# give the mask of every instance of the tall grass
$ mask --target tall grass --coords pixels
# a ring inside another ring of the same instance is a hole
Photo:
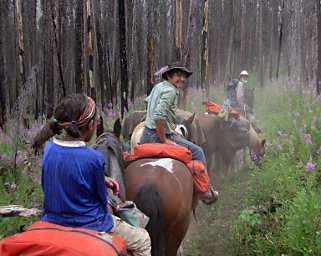
[[[274,87],[270,90],[265,90],[257,95],[257,110],[260,120],[263,125],[265,133],[269,140],[268,148],[264,163],[261,169],[253,169],[247,201],[247,207],[240,214],[234,225],[234,237],[237,242],[237,250],[239,255],[320,255],[321,249],[321,152],[320,144],[321,122],[320,99],[314,97],[310,91],[299,91],[287,88],[283,89]]]

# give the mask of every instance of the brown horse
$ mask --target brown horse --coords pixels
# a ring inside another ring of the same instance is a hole
[[[130,164],[125,171],[125,181],[127,192],[126,194],[128,199],[133,200],[142,211],[151,218],[150,222],[147,227],[149,233],[152,241],[152,256],[176,256],[179,247],[188,229],[193,208],[193,204],[197,199],[196,195],[194,191],[193,179],[188,169],[182,162],[168,158],[162,158],[160,159],[140,159]]]
[[[126,200],[130,200],[134,201],[140,210],[150,217],[150,221],[146,228],[150,235],[152,243],[152,256],[176,256],[179,247],[188,229],[192,212],[193,204],[197,201],[197,196],[194,192],[194,185],[192,176],[186,166],[181,162],[170,158],[150,159],[143,159],[137,160],[129,164],[125,170],[123,170],[122,156],[120,158],[119,135],[109,132],[101,134],[103,130],[101,126],[98,126],[97,135],[100,135],[97,144],[97,149],[105,153],[106,160],[110,163],[106,171],[107,175],[114,178],[120,183],[122,191],[126,191]],[[114,126],[114,133],[121,131],[120,122],[116,122]]]

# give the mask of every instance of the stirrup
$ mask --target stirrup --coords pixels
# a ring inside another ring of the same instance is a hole
[[[201,201],[205,204],[209,205],[217,201],[219,197],[219,195],[218,191],[215,191],[213,187],[211,186],[213,185],[209,185],[209,187],[207,191],[201,194]]]

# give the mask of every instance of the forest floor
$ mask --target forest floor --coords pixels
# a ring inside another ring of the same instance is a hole
[[[219,200],[211,206],[207,206],[203,204],[199,204],[196,215],[198,220],[193,219],[183,246],[184,247],[183,254],[185,256],[228,256],[235,255],[235,248],[232,230],[234,221],[238,216],[240,212],[244,207],[243,203],[245,202],[246,194],[251,171],[248,167],[235,173],[231,173],[216,187],[220,194]]]

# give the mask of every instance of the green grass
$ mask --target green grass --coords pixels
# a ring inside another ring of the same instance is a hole
[[[257,99],[261,103],[257,108],[258,113],[262,115],[260,119],[269,142],[268,151],[261,169],[254,170],[252,174],[246,207],[240,213],[234,224],[234,237],[237,242],[237,255],[319,255],[321,250],[320,241],[321,227],[320,223],[321,219],[321,188],[320,183],[321,157],[318,151],[320,144],[319,140],[321,133],[319,121],[321,117],[320,112],[314,99],[310,97],[306,97],[297,91],[288,91],[283,94],[275,95],[273,91],[265,90],[260,97],[259,93]],[[305,166],[309,159],[317,164],[315,170],[307,171]],[[312,134],[312,144],[306,144],[306,134]],[[278,136],[279,131],[285,135]]]

